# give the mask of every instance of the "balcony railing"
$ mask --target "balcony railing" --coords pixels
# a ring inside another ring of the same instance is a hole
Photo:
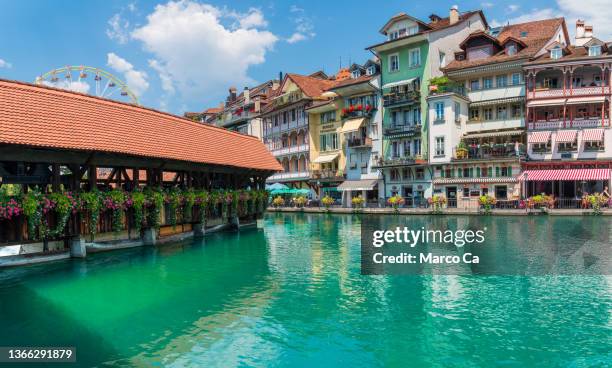
[[[234,113],[225,115],[224,118],[221,123],[224,127],[232,125],[237,122],[242,120],[247,119],[253,118],[257,114],[255,112],[251,112],[247,110],[235,115]]]
[[[343,170],[322,169],[324,170],[312,170],[312,176],[311,174],[312,179],[319,180],[343,180],[345,179],[345,175],[343,171]]]
[[[415,156],[397,157],[392,157],[385,159],[380,159],[372,165],[373,168],[379,168],[401,166],[407,166],[419,164],[426,163],[426,161],[420,154]]]
[[[527,98],[530,99],[564,97],[587,96],[595,95],[608,94],[610,93],[610,86],[590,86],[588,87],[575,87],[571,89],[568,87],[564,88],[536,89],[535,91],[531,91],[527,92]]]
[[[506,143],[489,145],[471,146],[463,149],[461,148],[455,148],[453,154],[453,161],[476,160],[503,159],[525,157],[525,147],[523,144],[519,144],[518,153],[515,149],[515,143],[511,142]]]
[[[297,180],[306,179],[310,178],[310,172],[308,171],[299,171],[295,172],[288,172],[278,173],[271,176],[267,179],[268,182],[283,181]]]
[[[276,126],[269,128],[264,128],[264,136],[267,137],[299,128],[308,127],[308,123],[307,119],[302,119],[300,118],[296,120],[288,122],[280,123]]]
[[[343,109],[341,118],[344,119],[356,118],[361,117],[371,117],[376,110],[376,108],[371,108],[371,109],[367,111],[362,106],[362,110],[357,110],[349,111],[349,109]]]
[[[297,146],[286,147],[278,149],[270,149],[270,152],[275,156],[279,156],[291,154],[304,152],[308,152],[309,150],[309,144],[305,143],[307,144],[295,145]]]
[[[370,138],[352,138],[347,140],[347,146],[351,148],[364,148],[371,147],[372,145],[372,139]]]
[[[528,122],[528,129],[533,130],[543,129],[545,130],[556,129],[573,127],[578,128],[585,128],[608,127],[610,126],[610,118],[603,119],[603,123],[601,118],[578,118],[573,120],[566,119],[565,122],[561,119],[549,120],[541,120],[533,122]]]
[[[407,124],[393,124],[384,128],[384,134],[387,135],[404,133],[408,134],[418,135],[421,133],[422,125],[420,124],[409,125]]]
[[[433,86],[434,85],[430,86],[429,94],[430,96],[447,93],[454,93],[463,96],[467,96],[467,91],[465,87],[466,86],[454,85],[456,86],[451,85],[447,85]]]
[[[388,94],[383,96],[383,106],[388,107],[393,105],[404,104],[414,103],[420,101],[420,92],[408,92],[406,93]]]

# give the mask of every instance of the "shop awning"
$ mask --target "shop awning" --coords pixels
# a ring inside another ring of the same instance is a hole
[[[495,178],[484,177],[480,178],[437,178],[432,181],[434,185],[445,184],[485,184],[508,183],[513,183],[517,182],[517,177],[504,177]]]
[[[382,86],[383,89],[391,88],[409,84],[416,80],[416,78],[409,78],[411,79],[402,80],[400,81],[387,83]]]
[[[574,97],[570,99],[567,100],[566,104],[568,105],[572,105],[588,103],[602,103],[606,100],[604,96],[591,96],[589,97]]]
[[[598,142],[603,140],[604,136],[604,129],[585,129],[582,134],[582,139],[583,141],[594,142]]]
[[[609,180],[611,176],[611,169],[557,169],[555,170],[528,170],[522,173],[518,180],[525,181],[567,181],[590,180]]]
[[[560,98],[558,99],[537,100],[534,100],[528,101],[527,105],[528,107],[545,106],[551,106],[564,105],[567,99],[565,98]]]
[[[472,133],[468,133],[463,136],[467,139],[474,138],[498,137],[503,136],[518,136],[524,133],[524,131],[522,130],[509,130],[507,131],[495,131],[483,133],[477,133],[479,132]]]
[[[470,103],[470,107],[476,107],[489,106],[501,104],[514,103],[522,102],[526,99],[525,98],[521,96],[522,97],[511,97],[499,99],[480,101]]]
[[[550,131],[539,131],[535,132],[530,132],[528,135],[528,143],[547,143],[549,140],[552,132]]]
[[[557,143],[568,143],[573,142],[576,140],[577,136],[577,130],[561,130],[557,131],[556,139],[555,139]]]
[[[342,129],[342,133],[347,133],[352,132],[357,130],[362,127],[364,123],[366,119],[367,118],[357,118],[355,119],[351,119],[346,121],[343,126]]]
[[[320,164],[325,163],[329,163],[333,161],[338,157],[339,153],[332,153],[330,154],[322,154],[317,157],[313,162],[314,163]]]
[[[365,179],[363,180],[359,180],[345,181],[337,187],[339,191],[352,191],[373,190],[377,183],[378,179]]]

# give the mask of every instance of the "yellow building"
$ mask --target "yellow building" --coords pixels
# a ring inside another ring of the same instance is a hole
[[[332,92],[324,92],[321,97],[327,100],[318,101],[307,109],[309,125],[311,183],[320,199],[327,194],[339,201],[343,195],[336,189],[345,179],[346,156],[343,149],[345,136],[342,132],[341,111],[343,107],[343,99]]]

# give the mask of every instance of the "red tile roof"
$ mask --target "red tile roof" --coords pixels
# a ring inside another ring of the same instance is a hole
[[[325,91],[331,88],[337,84],[337,82],[333,80],[315,78],[313,77],[300,75],[296,74],[288,73],[286,77],[290,79],[309,97],[314,98],[319,96]]]
[[[272,171],[281,171],[282,167],[257,138],[228,131],[224,129],[197,123],[184,118],[150,109],[69,91],[0,79],[0,143],[73,150],[96,151],[190,162],[202,164],[211,164]]]
[[[564,18],[554,18],[504,26],[496,39],[502,44],[509,38],[518,39],[527,46],[513,55],[507,55],[503,50],[496,54],[487,58],[475,60],[455,60],[448,64],[443,70],[447,72],[467,68],[491,64],[532,58],[545,46],[547,42],[551,40],[558,28],[562,25],[564,33],[569,40]]]

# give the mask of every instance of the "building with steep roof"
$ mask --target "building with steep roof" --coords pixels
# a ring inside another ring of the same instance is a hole
[[[406,198],[409,205],[420,205],[425,203],[425,198],[432,195],[431,171],[427,164],[428,154],[428,113],[426,97],[430,78],[442,75],[440,69],[454,60],[455,53],[461,51],[458,45],[471,33],[484,30],[488,27],[485,17],[481,11],[471,11],[462,13],[454,6],[445,18],[432,14],[428,22],[422,21],[406,14],[401,13],[391,18],[380,31],[388,40],[368,48],[381,60],[381,86],[383,97],[383,148],[377,167],[382,170],[384,177],[383,193],[385,197],[398,194]]]
[[[518,199],[520,195],[520,184],[517,179],[521,169],[521,163],[525,158],[525,87],[522,65],[545,52],[549,45],[559,42],[568,42],[566,25],[562,18],[556,18],[509,25],[471,33],[460,44],[460,51],[455,53],[455,60],[442,69],[450,81],[430,89],[428,100],[429,104],[430,146],[429,161],[433,169],[433,192],[447,196],[449,207],[477,207],[480,195],[490,195],[501,201]]]

